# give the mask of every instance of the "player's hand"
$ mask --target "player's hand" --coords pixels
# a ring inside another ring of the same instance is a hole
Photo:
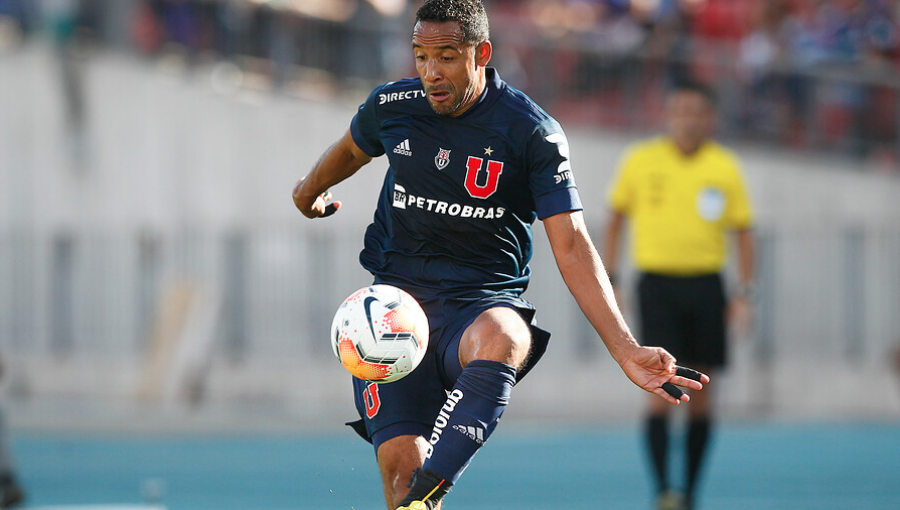
[[[664,349],[657,347],[648,347],[640,346],[635,349],[630,356],[621,365],[622,369],[633,382],[644,390],[655,394],[675,405],[689,401],[691,397],[678,388],[678,386],[699,390],[703,388],[703,383],[709,382],[709,376],[685,367],[680,367],[675,364],[675,358]]]
[[[335,213],[342,205],[340,201],[331,201],[332,196],[329,190],[318,195],[311,201],[305,196],[302,189],[305,178],[301,178],[296,184],[293,191],[293,198],[296,208],[305,216],[310,219],[327,217]]]

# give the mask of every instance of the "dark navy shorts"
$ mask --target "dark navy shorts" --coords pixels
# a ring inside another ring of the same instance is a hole
[[[463,332],[484,311],[501,305],[517,310],[531,327],[532,333],[531,351],[525,365],[517,374],[518,381],[534,366],[546,350],[550,334],[534,325],[535,310],[531,304],[515,294],[497,293],[468,298],[452,297],[428,297],[412,292],[428,316],[430,329],[428,349],[422,362],[412,373],[397,381],[379,384],[353,378],[355,404],[361,420],[348,423],[358,433],[377,448],[384,441],[400,435],[429,435],[439,411],[461,372],[458,351]]]
[[[726,364],[726,300],[722,280],[719,274],[684,277],[641,273],[638,284],[641,322],[641,341],[645,344],[664,348],[676,358],[679,364],[707,368],[719,368]]]

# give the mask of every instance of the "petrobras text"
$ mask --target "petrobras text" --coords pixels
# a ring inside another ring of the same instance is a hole
[[[447,202],[408,194],[403,186],[395,183],[393,197],[393,207],[400,209],[416,208],[437,214],[447,215],[455,217],[478,219],[494,219],[501,218],[505,213],[505,207],[478,207]]]

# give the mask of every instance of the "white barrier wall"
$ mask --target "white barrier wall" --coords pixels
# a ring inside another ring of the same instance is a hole
[[[346,294],[370,281],[356,261],[365,225],[369,222],[386,163],[380,158],[332,192],[346,204],[331,220],[307,221],[295,212],[289,194],[294,183],[344,130],[366,90],[353,97],[328,97],[327,88],[312,85],[294,95],[231,87],[219,68],[201,66],[186,72],[167,71],[158,64],[114,54],[94,55],[80,63],[86,116],[83,130],[68,128],[59,62],[47,48],[31,45],[0,57],[0,348],[14,362],[7,391],[21,402],[73,397],[99,401],[172,400],[201,395],[209,402],[260,402],[273,404],[298,423],[330,422],[352,413],[345,376],[333,360],[325,338],[332,311]],[[900,397],[886,355],[900,340],[900,179],[845,161],[738,146],[759,218],[761,290],[756,333],[733,346],[734,367],[720,378],[719,397],[731,415],[900,416]],[[540,323],[555,333],[544,364],[520,386],[512,418],[615,419],[633,416],[641,408],[641,397],[610,360],[562,284],[539,224],[532,286],[527,295],[538,306]],[[622,149],[641,135],[568,128],[573,167],[597,243],[606,213],[602,196]]]

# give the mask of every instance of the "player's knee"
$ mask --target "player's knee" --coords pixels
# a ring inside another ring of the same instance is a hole
[[[503,362],[513,366],[517,369],[521,369],[527,360],[531,349],[531,340],[530,331],[526,330],[518,335],[507,337],[508,344],[507,353],[507,360]]]
[[[502,362],[520,369],[526,360],[531,348],[531,333],[529,328],[522,317],[512,308],[500,307],[486,311],[473,322],[466,331],[463,336],[460,347],[460,360],[463,366],[476,359]]]

